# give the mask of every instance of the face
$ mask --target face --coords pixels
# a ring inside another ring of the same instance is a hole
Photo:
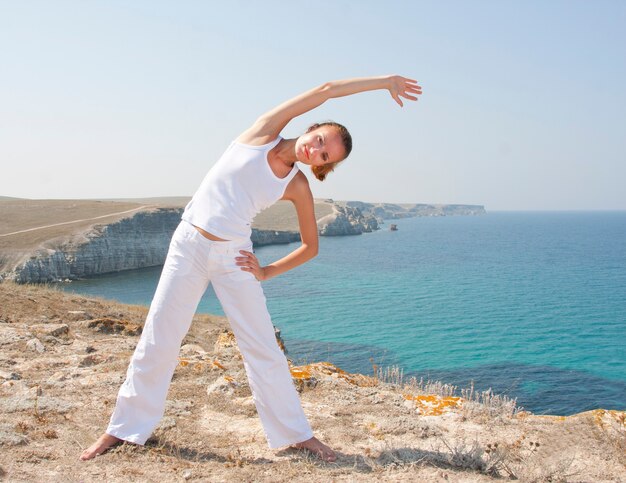
[[[341,161],[345,156],[345,150],[343,143],[339,134],[335,128],[331,126],[322,126],[314,130],[299,137],[296,142],[296,156],[299,161],[305,164],[313,166],[320,166]]]

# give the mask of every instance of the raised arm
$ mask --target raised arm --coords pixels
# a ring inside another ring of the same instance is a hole
[[[402,107],[403,103],[401,98],[416,101],[418,95],[422,93],[421,88],[415,80],[396,75],[374,77],[358,78],[331,81],[303,93],[281,104],[260,116],[252,126],[240,136],[240,141],[255,144],[268,142],[274,139],[292,119],[320,106],[329,99],[336,98],[373,90],[388,90],[393,99]]]

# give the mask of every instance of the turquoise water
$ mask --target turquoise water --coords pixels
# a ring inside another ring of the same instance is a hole
[[[498,212],[476,217],[444,217],[397,220],[398,231],[383,230],[354,237],[322,237],[319,257],[287,274],[263,283],[275,325],[281,328],[291,358],[302,360],[329,360],[350,371],[372,373],[372,364],[399,365],[409,374],[466,387],[473,380],[478,389],[492,388],[496,392],[518,398],[518,404],[535,413],[568,414],[595,408],[626,409],[626,212]],[[149,304],[159,276],[160,268],[119,273],[64,285],[65,290],[111,298],[128,303]],[[267,264],[294,249],[294,244],[259,248],[256,255]],[[199,306],[199,312],[223,313],[210,288]]]

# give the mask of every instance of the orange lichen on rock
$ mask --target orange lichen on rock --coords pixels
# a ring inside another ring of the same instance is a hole
[[[622,431],[626,431],[626,411],[597,409],[591,412],[597,425],[604,429],[608,429],[610,427],[614,427]]]
[[[328,362],[320,362],[299,366],[294,366],[290,367],[291,373],[294,380],[301,383],[315,379],[315,376],[323,375],[326,376],[337,377],[357,386],[364,387],[369,387],[378,385],[378,380],[372,377],[366,376],[359,374],[352,374],[347,372]]]
[[[450,411],[461,406],[464,400],[460,397],[449,396],[445,397],[434,395],[417,395],[403,394],[405,400],[414,402],[416,410],[419,414],[426,416],[438,416]]]
[[[205,366],[209,366],[212,368],[218,368],[224,371],[226,370],[226,367],[222,364],[216,359],[212,360],[193,361],[195,370],[200,369]],[[185,367],[189,365],[191,361],[183,358],[179,358],[179,366]]]
[[[219,347],[229,347],[236,346],[236,339],[233,332],[228,330],[224,330],[223,332],[219,334],[215,344],[216,348]]]
[[[311,371],[305,366],[297,366],[295,367],[290,367],[292,378],[300,380],[307,379],[311,379],[312,375]]]

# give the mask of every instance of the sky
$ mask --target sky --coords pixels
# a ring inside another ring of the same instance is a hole
[[[84,0],[65,1],[0,0],[0,196],[42,199],[126,198],[164,196],[191,196],[228,144],[268,109],[308,89],[334,79],[399,74],[418,80],[424,91],[419,101],[399,108],[386,91],[380,90],[332,100],[289,123],[282,137],[297,137],[313,122],[331,119],[348,126],[355,142],[351,156],[321,184],[309,174],[314,197],[375,202],[481,204],[488,210],[626,210],[626,2],[621,0],[514,0],[432,1],[301,0],[227,1]]]

